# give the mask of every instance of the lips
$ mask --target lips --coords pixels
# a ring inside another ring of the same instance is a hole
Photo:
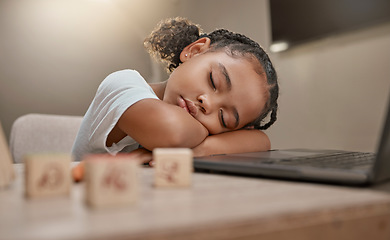
[[[177,99],[178,106],[184,109],[194,117],[196,116],[198,112],[198,108],[191,100],[183,98],[182,96],[179,96]]]

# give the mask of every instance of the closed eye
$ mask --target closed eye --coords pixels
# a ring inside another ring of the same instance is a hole
[[[227,126],[224,119],[223,110],[221,109],[219,110],[220,114],[221,123],[224,128],[227,128]]]
[[[215,89],[216,91],[216,87],[213,79],[212,72],[210,72],[209,79],[210,79],[210,83],[214,91]]]

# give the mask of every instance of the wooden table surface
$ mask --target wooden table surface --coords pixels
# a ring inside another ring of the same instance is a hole
[[[96,210],[84,205],[84,183],[73,184],[70,196],[41,199],[25,199],[24,194],[23,165],[16,165],[17,179],[9,188],[0,190],[0,239],[115,239],[248,239],[277,240],[282,239],[297,240],[314,239],[373,240],[390,239],[390,193],[382,189],[346,187],[255,178],[199,173],[193,173],[193,183],[190,188],[174,189],[158,189],[153,186],[154,168],[143,168],[140,174],[140,184],[139,199],[135,205],[130,206]]]

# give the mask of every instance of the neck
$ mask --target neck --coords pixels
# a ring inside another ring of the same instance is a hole
[[[163,100],[165,90],[167,82],[168,81],[163,81],[165,82],[153,83],[149,83],[149,84],[152,88],[155,93],[160,100]]]

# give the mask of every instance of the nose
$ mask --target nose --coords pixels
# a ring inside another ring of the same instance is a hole
[[[209,103],[208,99],[206,95],[199,95],[197,99],[198,101],[200,110],[205,114],[207,114],[209,111]]]
[[[208,95],[204,95],[206,94],[202,95],[199,95],[197,99],[199,106],[200,110],[205,114],[209,114],[213,112],[215,109],[215,108],[219,109],[218,104],[218,100],[214,98],[212,98]]]

